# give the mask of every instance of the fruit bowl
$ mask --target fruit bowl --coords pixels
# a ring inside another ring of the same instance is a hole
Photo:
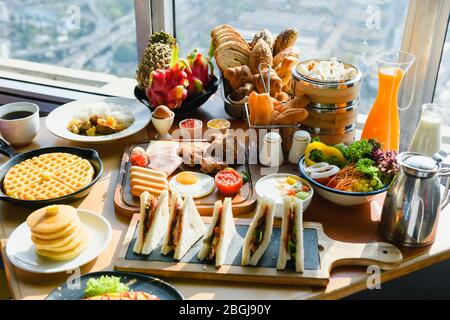
[[[199,95],[192,97],[188,97],[182,104],[180,108],[172,109],[175,115],[186,115],[192,112],[201,106],[218,90],[219,84],[219,79],[214,75],[206,88],[205,92]],[[152,106],[146,95],[145,91],[140,87],[136,86],[134,90],[135,98],[148,107],[153,111],[157,106]]]

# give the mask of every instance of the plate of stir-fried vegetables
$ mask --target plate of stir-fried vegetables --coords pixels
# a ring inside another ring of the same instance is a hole
[[[313,140],[306,148],[304,158],[300,161],[299,166],[301,172],[304,178],[308,180],[322,196],[331,201],[341,205],[354,205],[369,202],[376,195],[385,192],[388,188],[399,168],[397,161],[397,152],[383,149],[382,145],[375,140],[362,140],[356,141],[348,145],[341,144],[330,146],[323,143],[318,140]]]

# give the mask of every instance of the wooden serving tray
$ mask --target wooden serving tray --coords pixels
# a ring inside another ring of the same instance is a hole
[[[136,213],[140,211],[139,204],[139,198],[135,197],[131,194],[130,178],[129,177],[131,165],[129,162],[129,158],[131,150],[136,147],[143,147],[145,150],[151,141],[148,141],[128,146],[125,150],[122,157],[118,178],[115,190],[114,200],[115,212],[130,219]],[[245,183],[238,194],[232,198],[233,213],[240,214],[250,212],[255,208],[257,199],[253,184],[257,182],[252,177],[252,172],[255,172],[260,166],[248,164],[248,152],[246,155],[247,162],[242,165],[238,165],[235,169],[239,171],[247,171],[249,178],[249,182]],[[214,204],[217,200],[223,200],[224,196],[217,189],[208,196],[193,200],[195,200],[195,204],[201,215],[212,215]],[[192,167],[182,164],[174,173],[174,175],[182,171],[189,171],[200,172],[199,166]]]
[[[237,234],[231,242],[224,265],[218,268],[212,263],[199,261],[196,256],[202,245],[201,239],[194,245],[180,262],[173,260],[170,253],[168,256],[161,255],[159,246],[148,256],[134,254],[132,250],[135,240],[135,234],[140,215],[134,215],[124,239],[118,256],[115,262],[115,270],[145,273],[157,276],[194,279],[219,280],[276,284],[322,286],[326,286],[329,281],[331,268],[342,265],[357,265],[362,266],[377,265],[382,269],[387,270],[393,268],[402,261],[402,255],[399,249],[392,245],[384,242],[364,243],[353,244],[336,241],[326,236],[320,223],[304,222],[304,233],[305,269],[302,273],[294,272],[293,261],[289,262],[286,270],[278,271],[276,267],[279,249],[280,227],[280,221],[276,219],[270,244],[257,266],[240,266],[242,242],[251,220],[247,219],[235,219]],[[202,217],[206,224],[211,222],[211,217]]]

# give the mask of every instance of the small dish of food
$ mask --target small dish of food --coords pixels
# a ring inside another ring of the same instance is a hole
[[[69,287],[67,282],[60,285],[46,297],[46,300],[183,300],[183,295],[171,285],[164,281],[150,276],[125,272],[107,271],[101,271],[82,275],[80,278],[80,286],[76,288]]]
[[[50,132],[62,138],[69,140],[78,142],[103,143],[123,138],[136,133],[147,126],[151,119],[151,113],[147,108],[135,100],[116,97],[107,97],[75,101],[61,106],[51,112],[46,119],[46,125]]]
[[[275,216],[281,219],[283,210],[283,196],[290,196],[295,197],[303,201],[303,207],[305,211],[310,204],[314,193],[312,186],[305,180],[295,175],[284,173],[280,173],[278,174],[272,174],[264,177],[257,182],[255,186],[255,191],[259,201],[264,198],[268,198],[273,200],[276,207]]]
[[[203,125],[203,123],[200,119],[188,118],[190,119],[185,119],[180,122],[179,124],[180,132],[180,136],[184,138],[191,139],[193,139],[197,137],[201,137]]]
[[[230,129],[231,124],[228,120],[224,119],[212,119],[207,122],[207,128],[211,130],[216,130],[220,132],[221,133],[225,134],[228,129]]]
[[[336,204],[344,206],[351,206],[358,205],[370,202],[377,195],[386,192],[399,168],[397,161],[397,155],[395,151],[387,151],[383,150],[381,145],[375,140],[360,140],[352,143],[347,146],[343,144],[329,146],[319,141],[314,141],[306,148],[304,157],[299,163],[299,169],[302,175],[315,189],[322,197]]]

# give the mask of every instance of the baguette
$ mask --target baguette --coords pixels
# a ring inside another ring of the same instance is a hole
[[[289,109],[285,111],[280,113],[277,117],[273,119],[273,124],[286,125],[294,125],[300,123],[300,122],[305,120],[308,116],[308,111],[305,109],[300,108],[302,109]]]

